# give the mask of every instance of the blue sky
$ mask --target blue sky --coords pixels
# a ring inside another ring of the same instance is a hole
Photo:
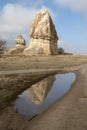
[[[6,39],[10,46],[15,45],[14,43],[14,39],[18,34],[22,34],[26,40],[28,45],[29,43],[29,27],[37,11],[43,8],[46,8],[51,13],[52,17],[54,23],[59,37],[59,41],[58,45],[59,47],[63,47],[66,52],[70,52],[83,54],[87,54],[87,0],[45,0],[14,0],[0,0],[0,38]]]

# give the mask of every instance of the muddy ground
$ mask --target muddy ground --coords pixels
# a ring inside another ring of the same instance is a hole
[[[22,57],[18,56],[10,57],[5,57],[0,59],[0,130],[39,130],[37,129],[44,130],[87,130],[87,66],[87,56],[77,55],[64,55],[64,56],[34,57],[26,57],[22,56]],[[64,72],[75,72],[77,76],[77,78],[70,91],[63,97],[58,101],[51,106],[41,114],[30,121],[29,122],[26,118],[21,115],[15,112],[12,103],[15,99],[19,93],[20,93],[24,90],[29,87],[35,82],[51,74],[59,73],[63,73]]]

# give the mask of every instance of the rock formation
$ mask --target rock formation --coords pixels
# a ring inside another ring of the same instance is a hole
[[[30,27],[30,43],[29,47],[28,47],[24,50],[24,54],[27,55],[40,55],[44,54],[47,55],[58,54],[58,49],[57,44],[58,38],[57,33],[55,29],[55,27],[53,23],[52,19],[49,13],[46,9],[42,9],[41,11],[36,14],[35,18],[32,23]]]
[[[25,40],[21,34],[19,35],[15,38],[16,46],[20,46],[21,48],[21,46],[25,46],[26,44]]]
[[[28,89],[29,91],[30,96],[33,103],[37,104],[41,104],[44,100],[48,94],[53,85],[53,84],[55,80],[55,76],[49,76],[49,77],[44,79],[33,85]]]
[[[24,52],[25,47],[21,46],[22,47],[17,46],[19,47],[16,47],[8,49],[9,50],[5,52],[5,55],[23,55],[23,50]]]
[[[16,45],[16,47],[8,49],[8,51],[4,53],[7,55],[23,55],[23,52],[26,47],[25,45],[26,45],[25,39],[24,39],[22,35],[18,35],[15,39]]]

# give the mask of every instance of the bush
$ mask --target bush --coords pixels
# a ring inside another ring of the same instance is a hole
[[[0,40],[0,54],[3,54],[6,47],[6,41],[4,40]]]
[[[64,49],[62,47],[58,49],[59,54],[63,54],[64,53]]]

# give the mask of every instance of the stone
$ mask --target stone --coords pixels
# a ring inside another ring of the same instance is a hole
[[[18,35],[15,39],[16,45],[16,47],[12,48],[10,48],[3,54],[8,55],[23,55],[23,52],[26,47],[25,45],[26,45],[25,39],[24,39],[22,35]]]
[[[19,35],[15,38],[16,46],[17,47],[21,46],[25,46],[26,44],[26,42],[22,35],[21,34]]]
[[[26,42],[22,35],[21,34],[19,35],[15,38],[16,46],[16,47],[8,49],[5,53],[5,55],[23,55],[23,52],[26,47],[25,44],[26,46]]]
[[[58,54],[58,51],[57,42],[59,38],[58,38],[56,30],[51,17],[49,13],[46,9],[42,9],[41,11],[37,13],[30,27],[30,43],[28,47],[24,50],[24,54],[27,55],[47,55]]]
[[[20,46],[16,46],[18,47],[11,48],[7,50],[4,54],[7,55],[23,55],[23,52],[26,47]]]

